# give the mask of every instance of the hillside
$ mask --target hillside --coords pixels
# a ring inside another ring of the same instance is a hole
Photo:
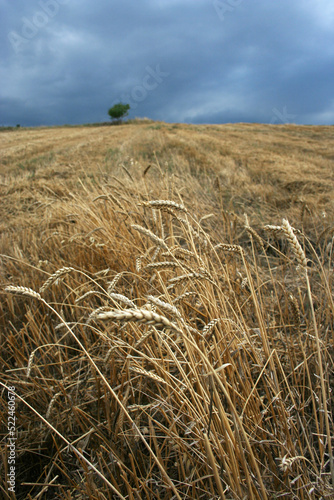
[[[141,181],[146,167],[153,166],[144,179],[153,183],[159,168],[164,174],[174,174],[176,187],[182,190],[186,201],[192,198],[190,190],[200,188],[202,198],[209,197],[212,204],[222,197],[224,209],[261,217],[262,222],[278,222],[282,216],[298,219],[302,210],[318,213],[325,210],[329,218],[333,213],[334,128],[309,126],[275,126],[251,124],[200,126],[144,122],[140,124],[126,125],[118,127],[84,127],[25,129],[11,132],[3,132],[0,136],[0,156],[1,196],[10,204],[4,207],[6,221],[12,223],[7,211],[10,205],[16,217],[20,211],[33,211],[33,203],[52,203],[61,198],[64,187],[78,191],[78,180],[91,179],[102,187],[106,184],[118,184],[113,177],[123,178],[126,174],[122,169],[122,164],[126,167],[136,182]]]
[[[16,396],[16,498],[163,499],[201,499],[332,498],[334,482],[333,443],[334,338],[333,265],[334,205],[334,127],[247,124],[199,125],[169,124],[144,120],[120,126],[63,127],[1,131],[0,136],[0,315],[1,451],[2,461],[0,490],[5,498],[11,498],[8,484],[8,386]]]

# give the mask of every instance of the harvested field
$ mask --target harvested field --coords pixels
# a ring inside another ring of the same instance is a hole
[[[212,499],[333,498],[334,475],[333,448],[334,331],[333,272],[334,212],[334,127],[242,124],[201,126],[139,121],[119,126],[24,129],[0,132],[0,273],[1,493],[4,498],[175,499]],[[15,498],[9,490],[9,403],[15,393]]]

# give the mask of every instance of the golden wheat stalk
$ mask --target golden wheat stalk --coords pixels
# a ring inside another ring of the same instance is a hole
[[[27,371],[26,377],[29,378],[33,367],[33,363],[36,352],[40,350],[41,349],[48,348],[46,347],[51,348],[55,346],[58,347],[64,347],[60,344],[56,343],[57,344],[48,344],[39,346],[32,351],[30,355],[28,360]],[[60,326],[67,326],[68,324],[64,323],[66,324],[63,324],[55,326],[55,331],[57,328],[58,330]]]
[[[107,293],[110,294],[115,287],[122,276],[123,276],[124,272],[119,272],[110,283],[107,290]]]
[[[55,282],[62,277],[74,270],[72,267],[63,267],[50,276],[46,281],[40,288],[40,293],[44,292],[47,289]]]
[[[114,196],[113,194],[109,193],[108,196],[120,209],[126,213],[127,213],[127,211],[122,203],[120,202],[119,197]]]
[[[117,437],[119,430],[123,431],[124,419],[125,415],[124,410],[123,408],[120,408],[120,411],[119,415],[115,428],[114,432]],[[122,403],[125,409],[126,408],[129,395],[131,387],[130,384],[129,384],[126,389],[122,402]]]
[[[105,277],[110,271],[110,268],[105,268],[107,269],[104,269],[95,273],[94,272],[94,277],[96,277],[96,278],[101,276]]]
[[[160,210],[170,210],[170,209],[183,212],[186,213],[188,212],[186,208],[182,205],[170,200],[154,200],[152,201],[144,202],[140,204],[142,206],[149,207]]]
[[[43,300],[40,294],[32,289],[27,287],[19,286],[14,286],[10,285],[4,288],[4,290],[11,293],[15,293],[36,298],[39,300]]]
[[[152,166],[150,163],[145,169],[143,172],[142,176],[144,177],[150,169]]]
[[[219,493],[221,499],[224,500],[226,499],[224,489],[222,485],[222,481],[219,472],[209,439],[208,435],[204,432],[204,441],[208,462],[212,468],[213,474]]]
[[[94,290],[89,290],[91,291],[88,291],[83,295],[77,298],[75,301],[76,304],[80,302],[88,297],[92,296],[93,295],[104,295],[100,292],[98,292]]]
[[[283,219],[282,224],[282,229],[286,237],[290,244],[299,264],[302,268],[307,269],[307,260],[304,252],[292,228],[289,223],[286,219]]]
[[[41,347],[38,347],[34,350],[33,350],[29,357],[27,369],[27,375],[26,373],[27,378],[29,378],[31,371],[34,358],[36,351]]]
[[[284,233],[283,227],[282,226],[272,225],[266,225],[262,228],[265,230],[273,233],[277,235],[277,236],[283,233]],[[300,230],[291,226],[290,226],[293,232],[293,233],[301,235],[303,234]]]
[[[168,313],[175,316],[179,318],[181,318],[181,314],[180,313],[175,306],[170,305],[170,304],[163,301],[156,297],[149,295],[147,297],[149,301],[162,309]]]
[[[213,283],[214,281],[213,277],[207,269],[203,267],[199,267],[197,271],[204,277]]]
[[[147,236],[155,243],[160,247],[166,250],[168,250],[168,246],[166,244],[163,239],[160,238],[153,233],[148,229],[141,226],[140,225],[132,224],[131,227],[135,230]]]
[[[227,244],[221,243],[214,246],[214,250],[220,249],[224,251],[238,253],[241,255],[244,255],[244,249],[239,245],[231,244]]]
[[[136,271],[138,274],[141,270],[142,266],[142,256],[140,256],[136,258]]]
[[[128,309],[126,310],[114,310],[103,312],[95,312],[90,315],[90,318],[96,320],[110,320],[124,322],[135,322],[144,324],[148,325],[152,325],[156,327],[164,327],[175,331],[181,334],[181,330],[175,324],[170,321],[165,317],[154,312],[143,309]]]
[[[151,263],[145,266],[145,269],[162,270],[170,269],[171,268],[175,269],[180,267],[180,264],[176,262],[164,261],[166,262],[161,262]]]
[[[161,250],[162,249],[158,246],[155,250],[153,254],[151,259],[152,261],[153,262],[154,262],[158,255]]]
[[[294,324],[298,331],[300,328],[301,322],[300,311],[297,299],[291,294],[288,296],[291,306],[294,322]]]
[[[174,299],[173,298],[173,303],[176,303],[181,302],[181,301],[190,297],[196,296],[198,292],[194,291],[188,291],[190,292],[186,292],[181,295],[180,295]]]
[[[134,180],[130,172],[124,164],[121,165],[121,166],[132,182],[134,182]]]
[[[57,398],[63,394],[65,394],[62,391],[55,394],[50,401],[49,405],[48,406],[45,418],[48,419],[49,419],[52,410],[55,402]]]
[[[103,312],[110,311],[110,306],[101,306],[95,310],[89,315],[87,320],[86,322],[86,326],[90,324],[91,322],[91,321],[95,320],[96,316],[100,313]]]
[[[174,246],[174,247],[170,249],[170,251],[176,259],[188,259],[189,257],[196,258],[197,256],[191,251],[187,249],[179,247],[180,246]],[[162,253],[162,256],[167,257],[171,254],[167,253],[163,252],[165,253]]]
[[[141,411],[152,408],[152,407],[157,406],[157,403],[155,402],[147,404],[139,405],[141,404],[133,404],[127,407],[128,411],[137,411],[137,410]]]
[[[87,233],[88,234],[84,235],[84,238],[88,238],[94,234],[95,233],[99,231],[104,231],[106,230],[102,227],[97,227],[95,228]]]
[[[211,321],[204,327],[202,331],[202,335],[205,337],[209,336],[209,335],[214,328],[216,324],[220,322],[220,320],[219,318],[211,320]]]
[[[262,251],[263,249],[264,251],[264,244],[262,239],[259,235],[253,228],[249,226],[245,226],[246,231],[248,232],[250,236],[254,239]]]
[[[169,285],[167,288],[167,290],[171,288],[175,285],[182,283],[184,281],[196,279],[203,279],[204,277],[203,275],[198,273],[193,272],[191,273],[190,273],[182,275],[172,278],[168,281]]]
[[[127,297],[121,294],[113,293],[111,292],[107,294],[111,299],[116,300],[130,306],[131,307],[135,309],[137,307],[134,302]]]
[[[268,231],[278,235],[279,234],[281,234],[283,230],[281,226],[273,225],[265,225],[264,228],[265,231]]]
[[[130,371],[132,371],[136,373],[141,375],[146,376],[158,382],[163,384],[167,384],[168,382],[164,379],[158,376],[158,375],[151,371],[147,371],[141,368],[137,367],[130,367]]]
[[[137,342],[134,347],[136,349],[138,349],[140,345],[142,345],[154,332],[154,328],[150,329],[143,335],[140,338]]]

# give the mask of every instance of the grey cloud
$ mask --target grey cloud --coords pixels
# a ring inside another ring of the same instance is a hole
[[[3,51],[0,67],[2,86],[0,90],[0,125],[20,123],[24,125],[79,123],[108,120],[107,111],[111,104],[128,96],[132,106],[130,116],[147,116],[158,120],[214,123],[244,121],[270,123],[273,119],[273,108],[294,116],[296,123],[334,123],[333,104],[333,56],[334,36],[330,19],[334,20],[334,11],[329,0],[321,3],[283,0],[277,2],[222,0],[218,2],[203,0],[146,0],[139,2],[120,0],[94,2],[90,0],[41,0],[29,3],[19,0],[14,4],[0,0],[0,8],[3,12],[0,18],[0,41]],[[18,50],[13,43],[13,32],[21,37],[28,32],[29,22],[38,26],[35,34],[24,40]],[[148,74],[158,67],[165,76],[158,81]],[[217,13],[217,5],[226,10],[223,20]],[[47,17],[47,8],[55,13]]]

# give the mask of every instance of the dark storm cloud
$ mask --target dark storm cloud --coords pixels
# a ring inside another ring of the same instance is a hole
[[[153,119],[199,123],[248,122],[333,124],[334,120],[333,78],[334,74],[334,8],[331,0],[268,1],[258,0],[155,0],[134,1],[48,0],[7,2],[0,0],[1,16],[0,26],[2,54],[0,66],[0,125],[14,124],[31,125],[94,122],[108,120],[107,109],[117,101],[130,102],[130,116],[146,116]]]

